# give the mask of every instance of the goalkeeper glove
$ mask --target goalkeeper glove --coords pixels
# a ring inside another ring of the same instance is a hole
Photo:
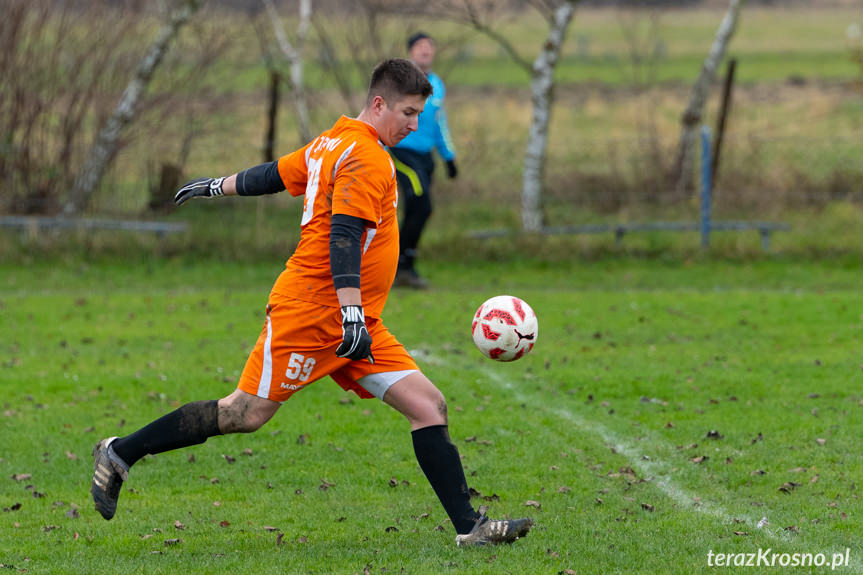
[[[456,165],[455,160],[449,160],[446,162],[447,172],[448,178],[452,179],[456,178],[458,174],[458,170]]]
[[[194,197],[211,198],[224,195],[222,185],[225,178],[196,178],[186,183],[175,195],[174,200],[177,206],[179,206],[189,199]]]
[[[342,315],[343,341],[336,350],[336,356],[353,360],[367,359],[371,364],[375,363],[371,352],[372,340],[364,322],[364,314],[362,306],[356,305],[348,305],[341,308]]]

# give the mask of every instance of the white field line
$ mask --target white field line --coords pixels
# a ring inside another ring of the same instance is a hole
[[[793,542],[791,535],[780,527],[769,524],[764,527],[757,527],[761,517],[766,517],[770,522],[770,511],[766,508],[761,508],[760,517],[754,518],[745,514],[732,514],[721,504],[705,501],[675,482],[671,475],[672,465],[657,459],[645,460],[643,451],[635,444],[620,437],[598,421],[585,418],[564,408],[538,404],[520,391],[512,382],[490,369],[482,368],[481,373],[495,384],[506,389],[521,403],[528,405],[535,410],[541,410],[567,420],[584,433],[598,435],[607,446],[613,447],[616,453],[626,458],[631,468],[636,469],[641,476],[654,478],[650,485],[655,485],[662,493],[679,505],[681,509],[709,515],[728,525],[745,525],[751,529],[753,533],[761,533],[776,541]],[[433,365],[446,365],[446,360],[424,350],[409,350],[415,358]],[[846,552],[842,549],[816,550],[829,555]],[[851,572],[861,572],[859,558],[851,564]]]
[[[539,409],[553,414],[573,424],[581,431],[600,436],[604,443],[626,459],[630,467],[636,470],[641,476],[654,478],[651,483],[677,504],[684,510],[691,510],[712,516],[721,521],[730,525],[742,521],[744,525],[769,535],[776,539],[787,539],[784,533],[757,527],[761,517],[755,518],[746,515],[732,514],[721,505],[704,500],[676,483],[671,477],[669,464],[657,459],[643,459],[644,452],[636,445],[622,438],[596,420],[589,420],[565,408],[537,405],[519,391],[515,385],[498,374],[488,370],[483,370],[484,374],[496,384],[502,386],[512,393],[520,403],[531,404],[531,409]],[[769,511],[763,508],[762,516],[769,516]]]

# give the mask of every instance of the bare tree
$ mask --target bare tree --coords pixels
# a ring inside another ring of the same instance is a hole
[[[522,68],[530,75],[532,114],[523,168],[522,195],[522,227],[527,232],[539,232],[544,224],[543,201],[543,179],[548,137],[553,100],[554,71],[559,59],[566,32],[572,20],[577,0],[528,0],[530,4],[548,21],[549,29],[539,54],[532,62],[522,56],[513,43],[493,27],[490,21],[490,4],[481,0],[461,0],[460,4],[449,5],[442,11],[433,13],[438,17],[466,22],[478,31],[493,40]]]
[[[0,210],[15,213],[50,213],[59,209],[61,191],[70,188],[89,142],[94,136],[92,125],[107,115],[101,94],[116,89],[116,79],[128,65],[135,43],[142,27],[141,20],[131,11],[115,7],[106,0],[93,0],[85,6],[69,2],[58,3],[50,0],[0,0],[0,69],[4,72],[0,86],[0,179],[4,186],[0,198]]]
[[[121,132],[133,120],[138,102],[151,80],[156,69],[161,62],[170,44],[176,37],[180,29],[199,8],[200,0],[181,0],[179,5],[171,11],[167,19],[163,24],[156,38],[149,47],[144,58],[139,64],[132,79],[127,86],[114,111],[100,131],[89,155],[68,197],[63,211],[67,214],[75,214],[85,209],[90,197],[101,181],[116,152]]]
[[[307,100],[303,78],[303,50],[310,26],[312,17],[312,0],[299,0],[299,20],[297,29],[295,45],[291,45],[273,0],[262,0],[272,24],[276,40],[283,55],[288,62],[290,70],[288,82],[292,92],[299,126],[300,137],[304,146],[312,138]]]
[[[694,176],[696,145],[698,138],[698,127],[702,120],[703,111],[708,92],[735,30],[743,0],[730,0],[728,9],[718,29],[709,53],[704,61],[699,75],[693,87],[689,103],[681,118],[682,127],[676,164],[677,179],[676,188],[676,196],[681,197],[694,189]]]

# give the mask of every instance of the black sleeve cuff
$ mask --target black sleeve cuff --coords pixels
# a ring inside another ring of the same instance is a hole
[[[362,235],[368,225],[365,219],[342,214],[334,214],[331,220],[330,243],[330,263],[334,286],[337,290],[344,287],[361,288],[360,275],[362,252],[361,245]]]
[[[285,186],[278,171],[278,163],[274,161],[256,166],[242,171],[237,174],[236,184],[237,194],[243,196],[253,196],[277,193],[286,190]]]

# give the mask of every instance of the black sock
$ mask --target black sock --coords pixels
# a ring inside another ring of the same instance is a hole
[[[156,420],[128,436],[116,439],[111,445],[115,453],[130,467],[146,454],[155,454],[203,443],[211,436],[221,435],[218,425],[218,400],[207,400],[188,403]]]
[[[414,264],[416,256],[416,249],[406,249],[400,254],[398,266],[400,270],[407,271],[414,271]]]
[[[471,505],[469,492],[457,447],[451,442],[446,424],[420,428],[412,432],[413,445],[417,459],[421,468],[450,518],[458,534],[468,533],[474,527],[478,514]]]

